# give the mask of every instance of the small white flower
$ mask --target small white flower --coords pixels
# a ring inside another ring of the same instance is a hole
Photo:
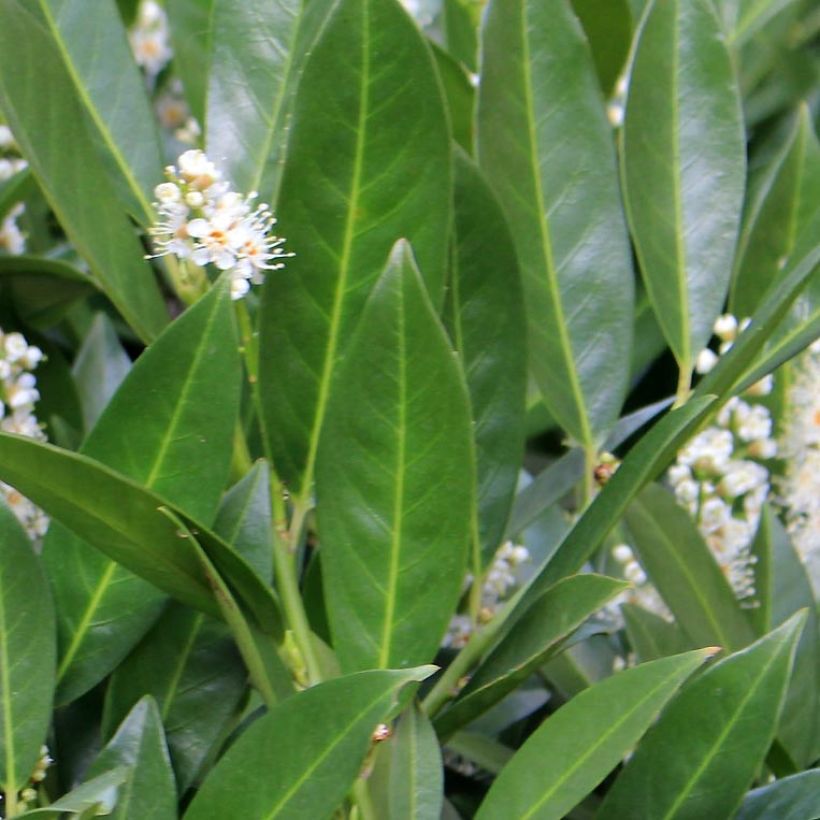
[[[612,553],[615,560],[622,564],[626,564],[633,560],[633,551],[627,544],[619,544],[612,549]]]
[[[6,358],[8,362],[14,363],[23,358],[28,353],[29,346],[23,335],[17,332],[13,332],[5,335],[3,343]]]
[[[0,150],[10,150],[15,148],[15,140],[10,128],[6,125],[0,123]]]
[[[724,342],[732,342],[736,338],[738,331],[738,322],[735,316],[730,314],[726,314],[719,317],[715,322],[713,329],[715,334]]]
[[[143,68],[150,79],[156,77],[173,57],[173,52],[170,45],[170,35],[166,13],[160,5],[152,0],[142,0],[138,10],[135,24],[129,33],[129,39],[136,63]]]
[[[705,374],[711,371],[719,360],[717,355],[710,348],[704,348],[698,355],[696,359],[695,368],[696,372],[700,374]]]
[[[746,395],[752,397],[762,397],[770,394],[773,388],[774,380],[772,375],[768,374],[760,380],[749,387],[746,392]]]

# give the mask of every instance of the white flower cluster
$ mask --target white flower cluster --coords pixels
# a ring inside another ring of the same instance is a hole
[[[188,150],[179,157],[178,168],[170,165],[166,170],[167,182],[158,185],[155,190],[158,219],[151,231],[157,256],[171,254],[200,266],[212,264],[221,271],[228,271],[231,278],[231,297],[236,300],[246,295],[252,284],[262,284],[265,271],[281,269],[285,265],[278,260],[294,255],[281,250],[285,240],[270,233],[276,221],[266,204],[253,205],[257,193],[244,196],[232,191],[212,162],[199,150]]]
[[[29,344],[21,334],[16,332],[4,333],[0,329],[0,428],[4,432],[26,436],[43,441],[45,436],[34,414],[34,406],[40,396],[36,386],[36,379],[32,372],[43,358],[42,350]],[[49,522],[44,513],[12,487],[0,482],[0,493],[32,539],[37,540],[45,534]]]
[[[485,623],[492,618],[499,604],[518,583],[516,573],[519,567],[530,559],[530,554],[526,547],[506,541],[498,550],[485,576],[482,588],[480,619]],[[452,618],[441,646],[459,649],[466,645],[475,626],[469,615],[457,614]],[[466,587],[473,582],[472,576],[467,576]]]
[[[0,124],[0,182],[3,182],[28,167],[28,163],[23,159],[19,157],[19,150],[12,133],[8,126]]]
[[[129,40],[135,60],[145,71],[146,75],[151,79],[155,78],[174,56],[170,44],[170,36],[167,15],[161,5],[153,0],[142,0],[138,9],[135,22],[129,33]]]
[[[795,548],[805,565],[816,596],[820,596],[820,341],[813,344],[795,363],[793,380],[788,393],[788,410],[785,417],[780,442],[781,455],[786,459],[785,474],[778,483],[778,502],[784,512],[787,528]]]
[[[15,255],[25,253],[25,236],[18,226],[17,221],[25,208],[21,202],[13,206],[0,223],[0,251]],[[18,149],[11,131],[6,125],[0,125],[0,182],[7,180],[27,167],[27,162],[17,155]]]

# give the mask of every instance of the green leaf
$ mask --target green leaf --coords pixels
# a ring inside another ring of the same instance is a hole
[[[608,96],[612,93],[624,67],[628,56],[632,39],[632,18],[628,0],[572,0],[571,4],[583,27],[589,41],[599,81],[604,94]]]
[[[737,50],[746,43],[770,21],[778,14],[790,6],[794,4],[795,0],[735,0],[723,3],[734,12],[733,19],[729,20],[729,41]]]
[[[142,221],[151,219],[149,187],[161,178],[161,163],[151,124],[153,120],[114,5],[107,0],[89,17],[83,0],[1,0],[0,15],[5,22],[0,33],[0,106],[62,226],[117,308],[145,341],[156,336],[168,319],[151,267],[142,257],[144,252],[125,213],[127,207]],[[98,38],[99,46],[89,47],[89,37]]]
[[[212,33],[205,127],[207,153],[218,160],[228,178],[239,191],[258,191],[265,202],[276,203],[285,155],[289,121],[297,83],[307,55],[336,0],[319,0],[305,4],[298,0],[244,0],[240,3],[229,0],[214,0],[210,16]]]
[[[55,680],[56,647],[53,606],[45,576],[30,542],[14,515],[4,503],[0,504],[0,786],[6,795],[4,806],[8,807],[11,795],[27,786],[49,729]]]
[[[629,360],[622,354],[630,348],[633,301],[633,277],[630,252],[619,195],[612,131],[607,121],[589,47],[578,22],[564,0],[493,0],[487,9],[483,30],[483,62],[478,104],[478,151],[480,164],[495,189],[508,218],[516,244],[527,302],[531,368],[548,408],[565,430],[589,452],[595,450],[619,414],[627,385]]]
[[[528,739],[494,782],[477,815],[477,820],[540,818],[561,818],[596,786],[632,748],[667,702],[683,683],[708,656],[708,651],[700,650],[647,663],[611,676],[583,691],[549,717]],[[544,761],[550,761],[549,767],[544,768]]]
[[[205,122],[206,112],[206,99],[211,67],[211,44],[213,28],[213,18],[217,0],[166,0],[166,5],[172,38],[174,57],[174,69],[182,81],[187,101],[194,117],[201,123]]]
[[[475,88],[465,67],[457,61],[434,42],[429,42],[447,105],[454,140],[469,154],[473,154],[474,126]]]
[[[129,775],[128,767],[119,767],[83,783],[45,808],[36,809],[17,816],[21,818],[37,818],[37,820],[60,820],[66,813],[85,817],[111,814],[115,807],[122,787]]]
[[[453,705],[435,721],[438,736],[446,739],[457,729],[478,717],[512,691],[560,649],[560,643],[620,592],[629,587],[628,583],[592,574],[583,574],[564,579],[543,593],[515,623],[480,665]]]
[[[264,404],[264,422],[277,471],[295,496],[307,499],[311,486],[318,444],[336,364],[394,243],[403,237],[411,241],[434,304],[441,304],[450,222],[450,143],[443,101],[431,57],[418,30],[395,0],[341,0],[307,61],[294,108],[290,146],[279,202],[281,232],[296,255],[283,276],[270,277],[264,291],[259,342],[266,355],[260,360],[260,389]]]
[[[443,767],[438,739],[429,720],[415,702],[401,715],[390,741],[389,820],[440,820],[443,798]]]
[[[729,305],[732,312],[741,317],[749,316],[759,305],[769,287],[783,272],[783,266],[791,255],[798,235],[809,222],[820,200],[820,146],[814,133],[809,110],[803,106],[782,152],[776,158],[763,180],[753,200],[747,207],[747,215],[739,246]]]
[[[639,561],[675,617],[677,622],[696,646],[715,645],[731,651],[747,646],[754,639],[754,633],[725,576],[687,511],[680,507],[672,494],[658,484],[647,487],[626,512],[626,520]]]
[[[329,409],[317,467],[317,507],[324,585],[335,648],[343,670],[408,666],[433,658],[460,596],[474,500],[474,472],[469,401],[458,364],[419,275],[407,242],[399,242],[369,299],[339,375]]]
[[[623,135],[623,181],[629,219],[644,280],[657,317],[682,371],[688,371],[711,335],[713,322],[722,309],[728,286],[745,185],[745,142],[740,101],[731,59],[722,35],[720,23],[709,0],[655,0],[641,27],[631,74]]]
[[[131,361],[121,344],[112,323],[104,313],[97,313],[72,365],[72,372],[78,388],[78,393],[82,408],[84,427],[86,431],[91,431],[104,410],[131,369]]]
[[[773,818],[780,820],[813,820],[820,815],[820,769],[813,769],[779,780],[749,792],[744,799],[735,820],[769,820]]]
[[[635,816],[669,820],[675,818],[731,817],[762,762],[773,739],[791,669],[796,644],[806,613],[801,613],[746,649],[720,661],[691,683],[669,707],[641,744],[607,795],[599,815],[602,820]]]
[[[446,320],[451,339],[460,355],[470,397],[476,455],[478,524],[476,549],[483,560],[473,569],[479,570],[490,560],[502,540],[518,480],[524,448],[524,436],[527,350],[521,329],[525,324],[524,306],[514,247],[502,213],[491,191],[472,162],[460,151],[455,156],[455,236]]]
[[[371,743],[371,736],[378,723],[388,718],[401,688],[410,682],[424,679],[431,671],[430,667],[398,671],[370,671],[331,680],[313,687],[281,703],[253,724],[230,748],[201,786],[185,815],[186,820],[209,820],[214,817],[283,818],[298,820],[330,816],[341,802],[357,775]],[[266,771],[265,777],[260,779],[258,771]]]
[[[471,732],[462,731],[457,733],[447,741],[447,749],[463,757],[489,772],[498,775],[513,756],[513,750],[483,735]]]
[[[478,52],[478,38],[477,31],[481,9],[481,3],[474,0],[443,0],[442,6],[441,19],[447,51],[451,55],[471,72],[477,72]]]
[[[266,462],[258,461],[246,476],[226,493],[220,505],[213,529],[255,569],[261,579],[269,583],[273,574],[272,519],[270,497],[270,471]]]
[[[115,810],[111,814],[112,820],[143,820],[149,818],[160,820],[173,820],[177,819],[176,802],[176,787],[163,729],[161,717],[155,701],[148,694],[136,704],[122,723],[112,739],[101,752],[89,769],[88,776],[93,777],[120,766],[127,767],[129,771],[128,779],[121,787]]]
[[[145,693],[157,700],[180,793],[184,793],[193,783],[217,743],[227,733],[246,687],[246,674],[229,632],[224,624],[173,602],[143,640],[116,670],[110,680],[107,690],[103,723],[103,737],[109,737],[116,726]]]
[[[232,304],[224,282],[174,322],[141,356],[105,410],[80,451],[163,497],[206,525],[212,522],[229,470],[234,429],[239,408],[239,354]],[[54,525],[46,537],[43,552],[57,603],[60,639],[59,700],[63,703],[77,696],[108,674],[146,632],[158,615],[164,596],[98,551],[98,544],[90,545],[64,527]]]
[[[629,642],[641,663],[685,651],[691,646],[676,624],[669,622],[663,618],[638,606],[626,603],[621,605],[621,609]]]

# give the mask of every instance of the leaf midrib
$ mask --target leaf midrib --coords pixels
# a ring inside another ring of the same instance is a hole
[[[2,687],[2,701],[3,713],[1,717],[3,722],[3,733],[6,769],[6,779],[3,784],[5,793],[13,792],[16,794],[17,788],[15,769],[16,765],[14,732],[12,727],[14,716],[11,698],[11,684],[9,670],[10,662],[6,624],[6,591],[4,582],[3,588],[0,592],[0,680]]]

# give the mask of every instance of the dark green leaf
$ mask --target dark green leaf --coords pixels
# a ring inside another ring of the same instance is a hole
[[[470,397],[476,455],[478,527],[476,548],[482,559],[476,570],[489,561],[501,542],[517,484],[523,454],[527,353],[522,328],[526,321],[514,247],[502,213],[492,193],[471,161],[459,151],[455,156],[455,243],[446,316],[451,338],[460,355]]]
[[[651,662],[607,678],[582,692],[549,717],[524,744],[494,782],[477,815],[477,820],[507,820],[511,818],[561,818],[596,786],[632,748],[667,702],[708,655],[704,649]]]
[[[442,23],[447,50],[453,57],[473,73],[477,70],[478,50],[478,36],[477,32],[481,8],[481,3],[474,0],[443,0],[442,9]]]
[[[239,401],[239,353],[231,301],[225,284],[220,284],[194,307],[177,319],[137,361],[82,447],[82,452],[168,500],[207,525],[212,521],[227,477]],[[55,524],[44,542],[44,559],[51,578],[58,610],[60,639],[59,698],[63,703],[87,690],[115,667],[157,618],[163,599],[155,588],[131,574],[65,528]]]
[[[655,0],[641,27],[631,75],[623,136],[623,177],[628,214],[644,280],[657,317],[683,372],[691,370],[695,358],[711,336],[714,319],[721,311],[727,291],[740,218],[745,179],[745,144],[740,101],[732,64],[712,2],[708,0]]]
[[[691,683],[669,707],[641,744],[608,794],[600,813],[601,820],[638,816],[669,820],[676,818],[732,817],[772,742],[787,686],[796,644],[806,614],[802,613],[746,649],[720,661]]]
[[[325,592],[336,652],[344,670],[378,667],[402,667],[432,659],[460,596],[474,502],[473,458],[469,401],[461,372],[405,242],[398,243],[368,302],[338,378],[328,414],[317,467],[317,509]]]
[[[389,820],[440,820],[443,797],[443,771],[441,753],[435,731],[423,711],[414,703],[401,715],[390,743]]]
[[[747,42],[770,21],[783,10],[794,4],[795,0],[724,0],[724,4],[734,11],[733,19],[729,20],[729,40],[735,48],[739,48]]]
[[[605,95],[611,95],[626,63],[632,39],[632,17],[628,0],[572,0],[572,8],[580,20],[590,44],[600,84]]]
[[[191,786],[216,744],[226,733],[245,689],[247,676],[229,633],[224,624],[173,602],[150,632],[114,673],[108,685],[102,736],[108,737],[140,697],[148,693],[156,699],[163,723],[179,789],[182,794]]]
[[[812,769],[777,781],[749,792],[745,798],[735,820],[773,820],[816,820],[820,815],[820,769]]]
[[[564,579],[543,593],[517,621],[496,647],[480,665],[453,705],[436,720],[436,730],[440,737],[447,738],[458,728],[467,724],[498,702],[547,661],[559,648],[560,643],[616,595],[628,587],[628,583],[592,574],[583,574]]]
[[[185,815],[186,820],[210,820],[215,817],[237,817],[298,820],[330,816],[341,802],[357,775],[371,743],[371,736],[378,723],[388,718],[401,688],[410,682],[424,679],[431,671],[430,667],[398,671],[371,671],[332,680],[313,687],[283,702],[253,724],[228,751],[202,785]]]
[[[751,626],[740,606],[728,581],[696,527],[689,513],[679,506],[673,495],[659,485],[651,485],[627,509],[626,519],[639,560],[681,627],[694,644],[701,646],[716,645],[731,651],[747,646],[755,638]]]
[[[218,159],[226,174],[238,190],[259,192],[264,202],[276,203],[285,154],[289,120],[295,91],[307,54],[337,0],[319,0],[305,4],[299,0],[213,0],[210,23],[212,33],[205,127],[207,152]]]
[[[30,542],[13,513],[4,503],[0,503],[0,733],[0,783],[6,796],[4,806],[7,810],[15,793],[29,785],[29,778],[40,755],[40,747],[45,742],[50,722],[55,679],[56,644],[53,606],[44,574]]]
[[[127,767],[129,772],[127,781],[122,785],[115,809],[111,814],[112,820],[173,820],[177,819],[176,802],[176,787],[164,735],[160,713],[153,698],[146,696],[137,703],[119,727],[115,735],[102,751],[90,768],[88,775],[94,777],[120,766]]]
[[[7,179],[0,181],[0,220],[4,219],[12,208],[19,202],[25,199],[28,193],[35,187],[30,169],[25,167]]]
[[[431,57],[416,27],[394,0],[341,0],[307,61],[294,108],[290,147],[279,202],[281,230],[295,256],[284,275],[271,277],[264,291],[261,322],[260,388],[265,407],[265,424],[277,472],[303,501],[309,495],[319,438],[337,361],[351,335],[355,323],[394,243],[403,236],[411,241],[434,303],[441,304],[450,222],[450,144],[443,102]]]
[[[488,8],[483,27],[483,62],[478,107],[478,144],[480,164],[497,193],[507,215],[515,239],[527,303],[530,346],[530,366],[549,410],[574,439],[589,452],[595,451],[620,412],[628,376],[628,359],[622,354],[630,348],[633,283],[631,259],[618,188],[612,132],[607,121],[592,59],[579,23],[564,0],[493,0]]]
[[[626,603],[621,605],[621,609],[629,642],[641,663],[682,652],[691,647],[690,643],[681,632],[677,625],[638,606]]]
[[[174,68],[182,81],[187,101],[195,118],[201,123],[205,121],[207,90],[210,76],[211,44],[213,25],[213,17],[217,0],[167,0],[166,4],[174,49]]]
[[[483,735],[470,732],[462,731],[457,733],[447,741],[447,749],[463,757],[489,772],[498,775],[513,756],[513,750]]]
[[[453,138],[467,154],[473,154],[473,139],[475,96],[475,89],[467,69],[431,40],[430,45],[448,109]]]

